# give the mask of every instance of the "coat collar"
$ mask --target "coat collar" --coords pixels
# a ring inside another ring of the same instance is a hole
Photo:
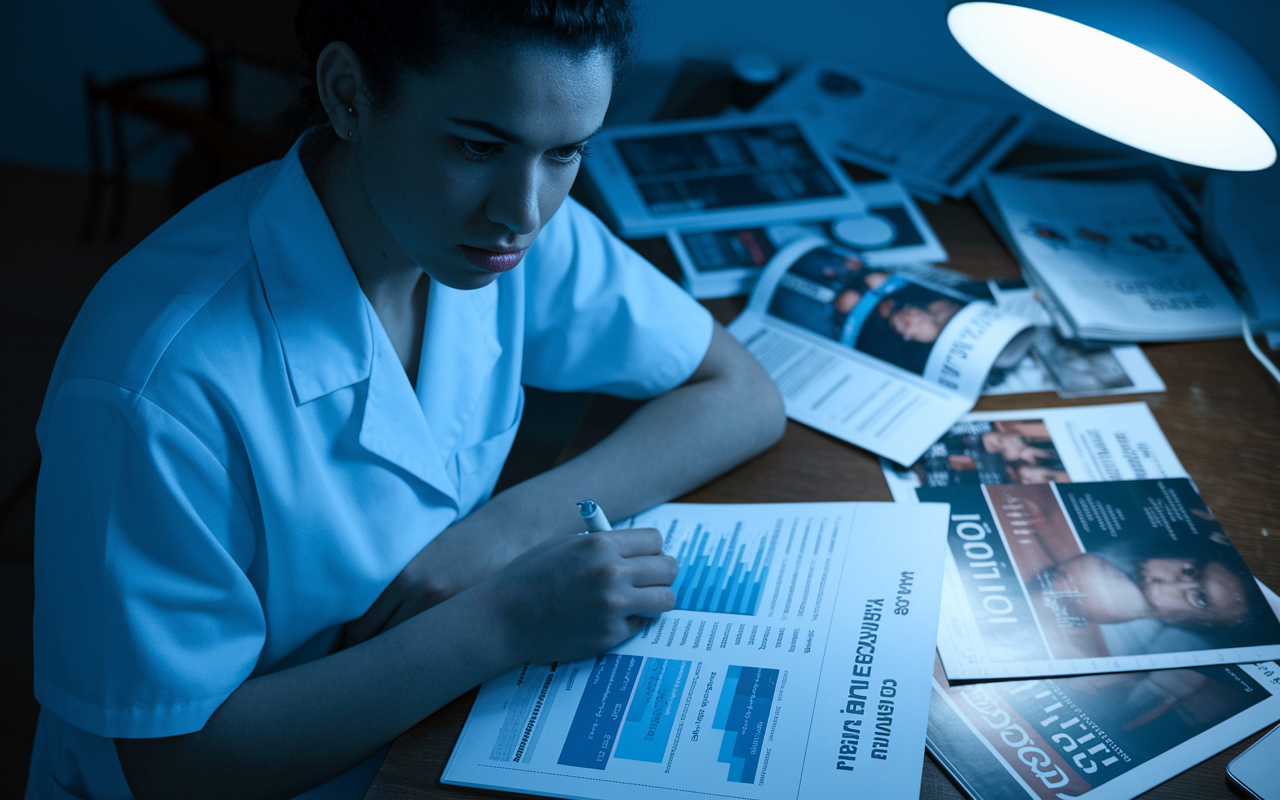
[[[367,301],[337,237],[299,159],[299,141],[276,167],[250,213],[249,230],[268,302],[278,330],[295,399],[299,407],[337,390],[369,380],[359,437],[362,446],[431,485],[456,504],[459,484],[454,457],[466,442],[467,422],[482,404],[483,390],[503,349],[497,337],[497,282],[478,290],[460,291],[432,282],[419,373],[419,391],[415,393],[371,305]]]
[[[249,232],[268,303],[279,334],[296,402],[300,405],[370,377],[373,354],[373,327],[375,320],[338,238],[299,160],[299,147],[305,133],[276,167],[250,213]]]

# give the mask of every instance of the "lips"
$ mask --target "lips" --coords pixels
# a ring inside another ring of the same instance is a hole
[[[480,268],[493,273],[501,273],[509,271],[519,264],[528,249],[512,251],[498,251],[471,247],[464,245],[460,245],[463,254],[471,263]]]

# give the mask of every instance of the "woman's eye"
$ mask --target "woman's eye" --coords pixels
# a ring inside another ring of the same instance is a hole
[[[558,161],[566,163],[571,163],[589,154],[587,144],[560,147],[551,151],[552,156]]]
[[[1210,603],[1205,593],[1200,590],[1192,590],[1187,593],[1188,602],[1194,607],[1202,609],[1206,609],[1210,607]]]
[[[494,142],[459,139],[457,145],[459,150],[463,156],[472,160],[485,160],[497,154],[500,150],[500,143]]]

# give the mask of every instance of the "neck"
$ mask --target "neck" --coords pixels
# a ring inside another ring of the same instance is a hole
[[[375,308],[406,302],[425,276],[421,268],[403,250],[387,230],[369,198],[359,172],[354,149],[342,142],[334,142],[303,158],[304,168],[333,227],[363,291]]]
[[[376,313],[404,368],[411,384],[415,385],[426,311],[430,280],[418,264],[407,255],[387,230],[369,199],[359,173],[353,151],[343,142],[335,142],[308,158],[304,149],[303,166],[336,233],[361,288]]]

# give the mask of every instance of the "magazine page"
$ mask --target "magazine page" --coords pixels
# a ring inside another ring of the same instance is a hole
[[[986,189],[1028,277],[1046,293],[1046,300],[1061,314],[1065,337],[1117,341],[1173,341],[1238,335],[1239,313],[1235,302],[1221,278],[1169,214],[1152,184],[1146,181],[1087,182],[992,175],[986,179]]]
[[[938,632],[938,650],[950,680],[1041,677],[1102,672],[1184,668],[1280,658],[1280,622],[1266,602],[1254,578],[1190,482],[1186,477],[1108,482],[945,486],[917,489],[921,501],[951,503],[949,555],[944,576],[942,620]]]
[[[801,219],[855,215],[865,212],[865,203],[843,169],[813,139],[803,122],[792,118],[753,118],[690,118],[604,128],[593,137],[594,156],[583,163],[583,176],[600,200],[600,209],[623,238],[661,235],[670,229],[715,229]]]
[[[930,285],[897,269],[867,266],[855,253],[816,237],[798,240],[783,248],[768,265],[744,311],[728,328],[760,361],[781,390],[790,417],[900,463],[911,463],[975,402],[992,364],[1012,339],[1029,325],[1025,319],[1003,313],[993,305],[940,285]]]
[[[936,666],[927,742],[929,750],[975,800],[1058,800],[1086,795],[1091,800],[1129,800],[1280,719],[1280,667],[1272,662],[1168,670],[951,685],[940,666]]]
[[[866,264],[874,266],[947,261],[947,253],[913,199],[899,182],[890,180],[856,185],[868,207],[866,214],[822,220],[787,222],[771,225],[707,231],[668,230],[667,239],[682,272],[681,284],[697,298],[730,296],[750,293],[765,265],[781,248],[798,239],[819,236],[857,251]]]
[[[1164,383],[1139,346],[1132,345],[1064,339],[1055,328],[1037,293],[1021,279],[988,281],[993,301],[1004,311],[1025,316],[1037,326],[1029,352],[1018,361],[1010,364],[997,362],[988,376],[982,395],[994,395],[1054,391],[1062,398],[1158,392],[1166,391]]]
[[[895,502],[917,502],[917,488],[985,484],[1021,484],[1087,482],[1177,477],[1188,477],[1145,402],[1080,407],[973,412],[956,423],[919,460],[906,469],[882,460],[883,471]]]
[[[947,508],[886,503],[820,503],[761,505],[665,505],[623,524],[658,528],[666,537],[664,549],[682,564],[674,586],[678,608],[654,620],[636,636],[603,656],[575,663],[526,666],[484,684],[443,775],[445,783],[571,798],[613,799],[718,797],[790,800],[806,797],[916,797],[920,789],[920,748],[926,730]]]
[[[927,745],[931,753],[975,800],[1050,800],[1087,795],[1098,800],[1129,800],[1280,719],[1280,666],[1276,662],[1009,682],[949,684],[939,661],[935,666]],[[1280,613],[1280,598],[1259,581],[1259,586],[1272,610]]]
[[[755,107],[752,113],[799,116],[807,121],[821,144],[843,159],[895,177],[927,195],[963,197],[982,175],[1003,157],[1032,126],[1035,116],[1026,111],[1002,109],[984,103],[945,97],[839,66],[810,62]]]

